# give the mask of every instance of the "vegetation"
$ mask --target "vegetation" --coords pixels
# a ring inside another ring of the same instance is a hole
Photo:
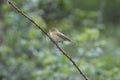
[[[120,4],[119,0],[105,0],[17,0],[13,0],[17,6],[38,23],[45,31],[49,32],[49,29],[55,27],[57,28],[66,35],[70,37],[75,43],[75,45],[69,44],[65,42],[64,44],[60,44],[65,51],[73,58],[83,72],[92,80],[120,80],[120,59],[119,61],[120,55],[120,26],[120,9],[119,11]],[[40,30],[33,25],[26,19],[22,16],[17,13],[9,6],[5,0],[0,0],[0,80],[84,80],[82,76],[80,76],[78,72],[68,59],[64,56],[61,53]]]

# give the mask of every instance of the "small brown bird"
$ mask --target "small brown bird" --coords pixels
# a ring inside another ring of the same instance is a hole
[[[55,42],[60,43],[58,42],[70,41],[71,43],[71,40],[66,36],[62,33],[57,30],[56,28],[52,28],[50,31],[50,35],[54,40]]]

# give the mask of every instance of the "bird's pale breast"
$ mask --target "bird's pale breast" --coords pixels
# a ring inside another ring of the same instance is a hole
[[[60,42],[64,40],[60,37],[56,35],[57,34],[53,32],[49,34],[51,35],[52,39],[53,38],[55,42]]]

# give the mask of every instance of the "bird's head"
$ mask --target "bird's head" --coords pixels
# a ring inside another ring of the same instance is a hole
[[[49,32],[54,32],[59,31],[55,28],[53,28],[49,30],[51,31]]]

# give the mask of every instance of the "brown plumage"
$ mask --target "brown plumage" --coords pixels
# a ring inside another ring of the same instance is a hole
[[[50,30],[50,36],[56,41],[54,42],[58,42],[69,41],[71,41],[69,38],[62,33],[60,32],[55,28],[54,28]]]

